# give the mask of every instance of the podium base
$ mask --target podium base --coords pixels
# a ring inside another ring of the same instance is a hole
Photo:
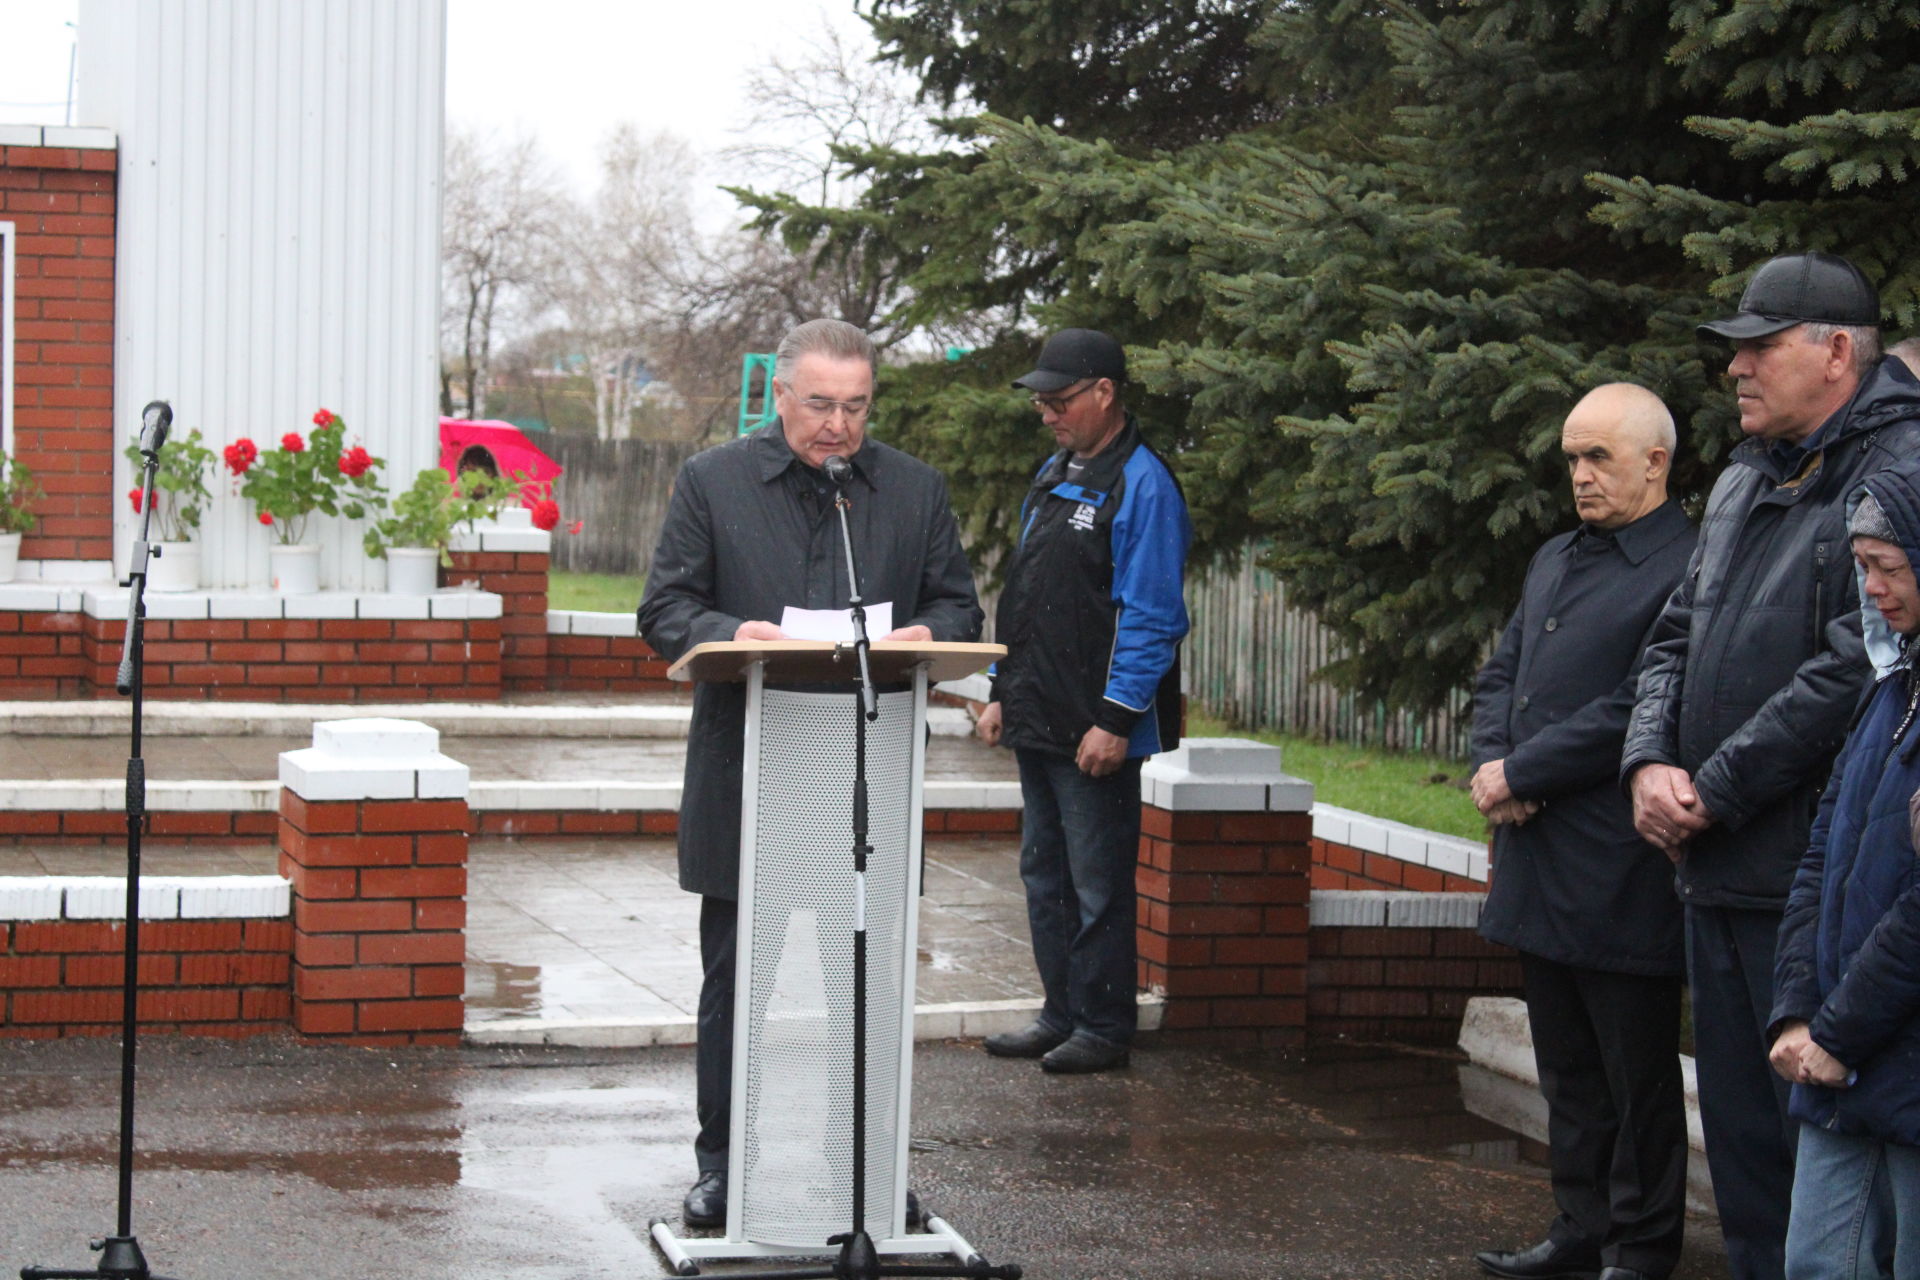
[[[650,1223],[650,1236],[677,1276],[700,1276],[699,1261],[732,1261],[758,1258],[833,1257],[832,1265],[739,1273],[754,1280],[863,1280],[869,1276],[943,1276],[978,1277],[982,1280],[1019,1280],[1022,1273],[1017,1265],[990,1265],[958,1231],[935,1214],[924,1217],[925,1233],[871,1240],[865,1237],[843,1244],[841,1236],[815,1252],[784,1245],[766,1245],[742,1239],[679,1236],[663,1219]],[[914,1256],[952,1258],[948,1264],[894,1264],[884,1259]],[[849,1246],[864,1240],[869,1249],[855,1259]]]

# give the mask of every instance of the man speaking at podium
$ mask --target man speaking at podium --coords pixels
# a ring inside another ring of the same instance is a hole
[[[898,626],[875,640],[970,642],[978,639],[983,618],[942,475],[927,465],[865,435],[873,400],[876,357],[864,332],[841,320],[815,319],[791,329],[778,346],[772,385],[778,421],[688,459],[677,476],[638,614],[640,633],[669,662],[703,642],[788,639],[779,622],[786,607],[843,611],[849,606],[846,560],[833,510],[835,487],[822,466],[835,455],[852,464],[845,485],[863,599],[871,608],[886,601]],[[723,1225],[726,1209],[746,687],[738,683],[700,683],[695,689],[679,820],[679,878],[682,889],[700,894],[703,982],[698,1011],[696,1181],[684,1200],[683,1221],[694,1228]]]

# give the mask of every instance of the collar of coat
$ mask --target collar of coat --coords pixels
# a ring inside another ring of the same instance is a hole
[[[747,446],[755,462],[762,483],[769,483],[781,476],[791,467],[807,468],[786,442],[781,421],[778,418],[747,436]],[[881,460],[881,446],[869,435],[863,439],[862,447],[848,459],[857,480],[864,482],[868,488],[877,490],[880,473],[885,469]]]
[[[1616,530],[1606,531],[1582,524],[1578,536],[1567,544],[1569,552],[1577,549],[1582,539],[1590,537],[1610,540],[1627,562],[1636,566],[1684,532],[1690,524],[1679,501],[1669,498],[1658,507],[1631,523]]]

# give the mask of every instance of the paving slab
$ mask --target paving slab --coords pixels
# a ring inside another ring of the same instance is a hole
[[[1469,1280],[1475,1249],[1533,1241],[1552,1215],[1549,1187],[1526,1142],[1462,1110],[1458,1063],[1435,1055],[1390,1054],[1322,1063],[1146,1046],[1126,1073],[1067,1079],[983,1055],[976,1042],[944,1042],[917,1049],[911,1181],[922,1197],[994,1261],[1019,1263],[1034,1280],[1418,1278]],[[156,1273],[188,1280],[383,1276],[398,1280],[468,1276],[547,1280],[665,1276],[645,1236],[650,1218],[673,1215],[691,1174],[693,1056],[690,1050],[357,1050],[303,1047],[279,1037],[233,1042],[155,1036],[143,1042],[134,1228]],[[24,1264],[91,1265],[84,1242],[113,1226],[118,1047],[110,1040],[0,1041],[0,1273]],[[1678,1280],[1726,1274],[1711,1222],[1693,1221]]]

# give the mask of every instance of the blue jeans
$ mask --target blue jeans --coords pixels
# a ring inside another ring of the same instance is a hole
[[[1098,779],[1082,774],[1072,757],[1025,749],[1017,750],[1024,806],[1021,874],[1026,888],[1032,946],[1046,998],[1039,1022],[1060,1033],[1083,1032],[1114,1045],[1130,1045],[1136,1027],[1136,874],[1140,820],[1140,759],[1130,759],[1115,773]]]
[[[1838,1134],[1813,1124],[1802,1124],[1786,1245],[1787,1280],[1856,1280],[1863,1277],[1902,1277],[1920,1274],[1920,1150],[1870,1138]]]

